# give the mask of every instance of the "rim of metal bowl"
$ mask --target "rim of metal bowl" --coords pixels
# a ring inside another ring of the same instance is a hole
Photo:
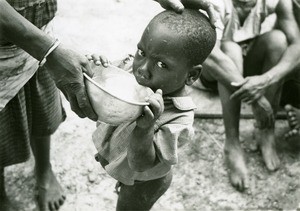
[[[92,83],[97,87],[99,88],[110,95],[120,100],[130,104],[137,105],[141,105],[141,106],[145,105],[149,105],[149,103],[147,102],[141,102],[133,101],[129,101],[125,99],[121,98],[120,97],[115,95],[111,93],[106,89],[99,84],[90,77],[85,73],[83,73],[84,77]]]

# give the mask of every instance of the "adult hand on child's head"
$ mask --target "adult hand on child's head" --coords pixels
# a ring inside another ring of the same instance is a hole
[[[185,8],[196,9],[200,9],[206,11],[210,19],[211,24],[215,25],[217,20],[217,17],[216,12],[214,8],[212,2],[211,4],[210,0],[181,0]]]
[[[200,9],[206,11],[209,17],[212,24],[215,25],[217,19],[216,14],[216,13],[213,6],[209,0],[154,0],[157,1],[163,8],[168,9],[172,9],[177,12],[179,12],[179,13],[183,11],[184,7],[192,9]]]
[[[91,119],[96,121],[98,119],[96,114],[93,110],[86,92],[83,76],[83,72],[87,73],[88,75],[92,77],[93,73],[89,65],[87,58],[69,49],[64,48],[60,45],[48,56],[45,65],[51,76],[54,80],[57,86],[63,93],[69,102],[70,102],[71,108],[78,116],[82,118],[87,117]]]
[[[86,55],[86,56],[89,61],[93,61],[95,65],[99,66],[100,65],[105,66],[103,67],[108,67],[109,62],[110,64],[109,60],[103,55],[93,54],[91,55]]]
[[[247,77],[240,83],[234,83],[230,84],[238,88],[238,90],[233,93],[230,98],[233,99],[238,99],[242,100],[242,101],[250,104],[262,97],[265,93],[265,91],[269,84],[269,77],[265,75],[260,75],[262,76],[253,76]]]
[[[182,12],[184,8],[184,7],[180,0],[154,0],[156,1],[165,9],[172,9],[177,12]]]
[[[155,122],[160,116],[164,110],[164,102],[162,96],[162,90],[160,89],[158,89],[155,93],[148,97],[150,98],[146,100],[148,101],[150,105],[149,106],[145,106],[143,111],[143,115],[142,115],[137,119],[136,123],[138,127],[143,128],[148,128],[154,125]]]

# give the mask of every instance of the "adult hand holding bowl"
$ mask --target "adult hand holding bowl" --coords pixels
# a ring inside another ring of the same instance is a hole
[[[139,85],[133,75],[115,66],[110,65],[106,68],[101,66],[93,66],[94,75],[92,78],[84,73],[85,79],[86,77],[85,83],[87,88],[87,92],[93,108],[98,116],[98,120],[109,124],[116,125],[126,122],[134,121],[142,114],[143,106],[150,104],[144,99],[154,93],[150,88]]]

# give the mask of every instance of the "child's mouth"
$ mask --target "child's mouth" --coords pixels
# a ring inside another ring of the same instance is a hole
[[[138,74],[138,75],[135,76],[135,77],[137,81],[140,85],[144,85],[147,84],[148,79],[143,75]]]

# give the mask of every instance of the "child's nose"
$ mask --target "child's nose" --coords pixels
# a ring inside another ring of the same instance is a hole
[[[144,75],[148,75],[149,66],[149,62],[146,61],[144,62],[139,66],[138,71],[140,74]]]

